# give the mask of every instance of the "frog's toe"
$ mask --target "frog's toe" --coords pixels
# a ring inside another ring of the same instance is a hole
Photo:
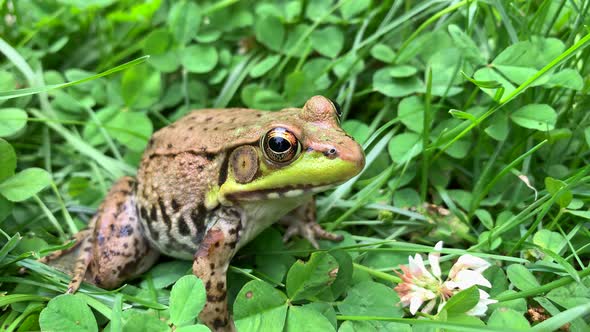
[[[318,239],[324,239],[338,242],[343,240],[343,236],[338,234],[333,233],[325,230],[315,221],[305,221],[300,219],[294,218],[289,218],[285,220],[288,225],[282,240],[286,242],[295,235],[298,235],[306,239],[314,248],[319,249]]]
[[[298,235],[306,239],[314,248],[319,249],[319,245],[316,239],[316,237],[312,227],[309,226],[309,223],[301,222],[297,222],[293,221],[295,222],[290,222],[288,226],[283,237],[283,243],[287,243],[293,236]]]
[[[48,255],[40,258],[37,261],[44,264],[55,263],[53,262],[73,252],[78,248],[85,238],[87,238],[91,233],[89,229],[85,229],[73,235],[72,241],[72,245],[64,249],[54,251]],[[20,267],[18,272],[21,276],[29,271],[26,267]]]
[[[92,247],[92,240],[89,236],[82,241],[81,245],[81,249],[73,271],[73,276],[68,285],[66,293],[71,294],[75,293],[81,285],[82,281],[84,281],[87,270],[92,259],[92,255],[91,251]]]
[[[339,242],[343,240],[344,239],[343,235],[330,232],[322,228],[317,222],[313,222],[309,227],[311,227],[316,237],[323,239]]]

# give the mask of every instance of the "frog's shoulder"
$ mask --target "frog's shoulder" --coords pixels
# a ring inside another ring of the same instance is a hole
[[[215,154],[231,147],[255,142],[259,137],[261,128],[265,125],[270,118],[267,111],[242,108],[230,108],[226,109],[204,109],[192,111],[177,121],[157,131],[150,140],[144,156],[177,154],[183,152],[188,152],[208,154]]]

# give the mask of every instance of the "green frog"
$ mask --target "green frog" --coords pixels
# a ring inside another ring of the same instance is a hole
[[[285,237],[299,233],[317,247],[316,238],[340,240],[339,236],[324,230],[316,223],[312,196],[356,176],[364,168],[364,154],[361,146],[340,127],[340,107],[328,98],[314,95],[302,108],[289,108],[274,112],[238,108],[196,110],[155,133],[150,140],[142,158],[136,178],[124,177],[115,183],[89,223],[89,227],[74,236],[79,250],[68,292],[75,292],[84,280],[105,288],[113,288],[146,271],[154,264],[160,254],[193,261],[193,272],[204,282],[208,301],[198,318],[214,331],[231,331],[235,329],[227,309],[226,274],[230,260],[238,250],[272,224],[280,220],[289,223]],[[61,251],[43,259],[48,261],[65,253]]]

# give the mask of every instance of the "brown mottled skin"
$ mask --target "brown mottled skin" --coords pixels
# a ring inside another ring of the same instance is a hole
[[[302,109],[292,108],[271,112],[248,109],[209,109],[193,111],[181,119],[155,133],[145,151],[135,180],[126,176],[115,183],[86,230],[74,235],[80,247],[79,255],[68,291],[75,292],[84,280],[105,288],[113,288],[130,278],[145,272],[156,260],[159,253],[194,261],[193,272],[205,283],[208,302],[198,318],[214,331],[235,331],[234,325],[227,310],[226,288],[226,274],[229,263],[236,251],[267,227],[298,207],[286,236],[299,232],[316,246],[315,237],[339,240],[338,236],[325,231],[315,223],[313,210],[309,210],[312,194],[349,179],[363,169],[365,157],[360,146],[340,128],[338,110],[329,99],[317,95],[309,100]],[[287,130],[300,147],[289,162],[273,162],[262,148],[263,136],[279,127]],[[43,259],[49,260],[63,253],[59,252]]]

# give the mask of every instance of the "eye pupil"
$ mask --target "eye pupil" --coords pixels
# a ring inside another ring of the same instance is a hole
[[[286,139],[282,137],[272,137],[269,141],[269,148],[273,151],[279,153],[280,153],[288,151],[291,147],[291,143]]]
[[[295,135],[285,128],[277,127],[267,132],[264,136],[261,137],[260,146],[267,160],[279,164],[285,164],[293,160],[299,153],[301,149],[301,145]]]

